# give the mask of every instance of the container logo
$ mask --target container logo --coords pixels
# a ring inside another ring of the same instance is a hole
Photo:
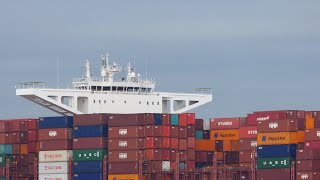
[[[119,135],[127,135],[127,129],[119,129]]]
[[[265,121],[270,119],[270,117],[268,116],[266,117],[261,117],[257,118],[257,121]]]
[[[251,141],[251,147],[257,147],[257,141]]]
[[[57,136],[57,131],[49,131],[49,135],[50,137],[54,137]]]
[[[266,141],[266,136],[262,136],[262,141]]]
[[[269,123],[269,128],[274,129],[278,128],[278,122],[272,122],[274,123]]]
[[[232,126],[232,122],[218,122],[217,125],[220,126]]]
[[[251,131],[248,131],[248,135],[256,135],[257,133],[257,131],[255,130]]]
[[[214,138],[218,138],[218,133],[214,133]]]
[[[317,137],[320,137],[320,131],[317,131]]]
[[[119,153],[119,159],[127,159],[127,153]]]
[[[301,179],[308,179],[309,178],[308,174],[301,174]]]
[[[127,145],[127,141],[119,141],[119,147],[126,147]]]

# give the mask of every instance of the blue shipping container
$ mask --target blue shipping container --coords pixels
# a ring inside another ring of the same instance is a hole
[[[195,134],[195,139],[203,139],[203,131],[201,130],[197,130]]]
[[[176,114],[171,114],[171,125],[174,125],[178,126],[179,120],[179,116]]]
[[[288,145],[270,145],[258,146],[257,149],[257,157],[260,158],[264,158],[281,157],[296,157],[296,144],[292,144]]]
[[[154,114],[154,125],[162,125],[162,114]]]
[[[8,154],[8,155],[12,154],[12,145],[10,144],[4,144],[6,145],[1,144],[0,147],[0,154]]]
[[[103,161],[80,161],[76,162],[73,162],[73,173],[77,174],[86,173],[101,173],[103,168]]]
[[[73,136],[74,138],[89,137],[107,137],[108,133],[108,126],[106,125],[95,125],[91,126],[78,126],[73,128]]]
[[[39,120],[39,128],[41,129],[58,128],[72,128],[73,126],[73,117],[69,116],[61,116],[57,117],[41,117]]]
[[[99,180],[103,179],[103,177],[102,173],[82,173],[80,174],[73,174],[73,180],[97,180],[101,179]]]
[[[205,167],[210,166],[210,163],[206,162],[200,162],[196,163],[196,168],[199,169]]]

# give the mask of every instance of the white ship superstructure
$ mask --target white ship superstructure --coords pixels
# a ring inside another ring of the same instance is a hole
[[[123,71],[123,68],[114,62],[109,65],[109,54],[101,57],[101,74],[99,79],[93,79],[91,75],[91,67],[88,59],[85,63],[85,77],[73,80],[73,88],[60,89],[45,88],[44,83],[38,82],[31,82],[19,84],[16,89],[16,95],[21,96],[42,106],[63,115],[83,114],[104,113],[119,113],[123,114],[140,113],[182,113],[212,101],[212,90],[207,88],[194,89],[192,93],[177,93],[155,92],[155,81],[151,80],[145,80],[138,74],[134,70],[130,62],[125,69],[127,72],[127,77],[117,80],[114,79],[115,74]]]

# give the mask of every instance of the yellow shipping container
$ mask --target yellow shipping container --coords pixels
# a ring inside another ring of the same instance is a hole
[[[239,140],[239,129],[233,129],[231,130],[211,130],[210,135],[210,139],[213,140]]]
[[[297,144],[298,142],[298,132],[274,132],[272,133],[258,133],[257,140],[258,145],[274,145],[291,144]]]
[[[108,175],[108,180],[139,180],[139,175],[137,174],[123,174],[119,175]]]

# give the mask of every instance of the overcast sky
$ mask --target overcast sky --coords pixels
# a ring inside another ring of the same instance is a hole
[[[198,118],[244,116],[249,112],[261,110],[293,109],[320,110],[320,70],[320,1],[283,0],[255,1],[157,1],[54,1],[0,1],[0,58],[1,98],[0,118],[51,116],[55,114],[20,97],[15,96],[15,82],[42,81],[49,87],[56,87],[56,61],[59,56],[60,87],[70,85],[72,78],[81,77],[83,73],[83,64],[86,58],[90,58],[97,76],[99,65],[99,56],[108,50],[113,58],[124,64],[135,59],[136,68],[145,76],[145,65],[148,58],[148,76],[156,78],[158,91],[191,92],[193,88],[204,87],[214,88],[214,101],[195,110]]]

